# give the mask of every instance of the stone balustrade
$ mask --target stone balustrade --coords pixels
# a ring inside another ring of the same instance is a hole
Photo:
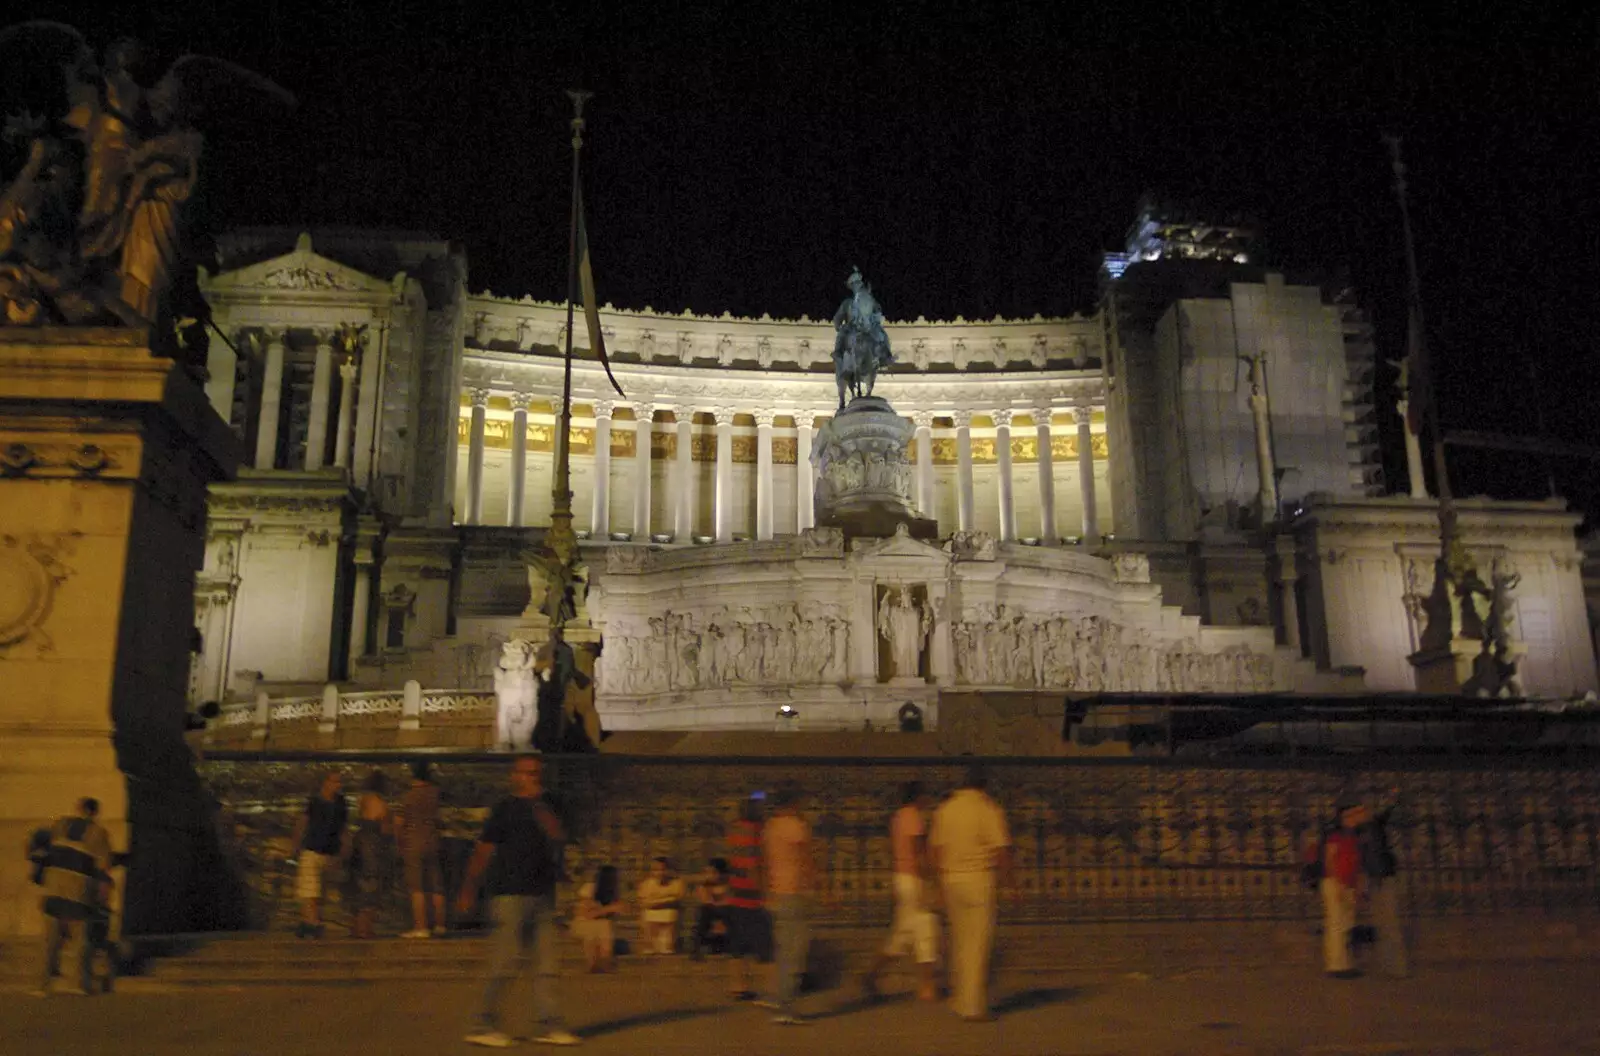
[[[344,692],[330,683],[321,695],[272,698],[266,690],[259,690],[254,700],[226,705],[198,736],[201,747],[258,747],[333,748],[446,746],[451,747],[479,747],[491,744],[496,705],[494,694],[448,689],[425,690],[414,680],[400,690]]]

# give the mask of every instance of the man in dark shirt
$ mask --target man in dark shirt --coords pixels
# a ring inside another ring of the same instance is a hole
[[[515,760],[511,776],[512,795],[495,804],[475,850],[457,902],[461,913],[470,912],[479,882],[486,874],[494,930],[489,976],[481,1006],[466,1042],[486,1047],[509,1048],[516,1040],[500,1029],[500,997],[531,956],[535,963],[535,1010],[542,1029],[535,1041],[555,1045],[577,1045],[581,1040],[563,1027],[558,1007],[559,950],[555,919],[555,893],[560,874],[561,845],[566,835],[557,815],[543,795],[540,760],[530,756]]]
[[[325,774],[317,795],[312,796],[297,824],[294,840],[298,855],[296,885],[296,896],[301,905],[301,922],[297,929],[298,936],[320,938],[324,932],[319,909],[324,890],[324,875],[330,863],[337,862],[344,857],[347,820],[347,806],[342,790],[342,776],[337,770]]]

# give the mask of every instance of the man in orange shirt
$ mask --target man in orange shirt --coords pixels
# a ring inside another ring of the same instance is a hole
[[[792,789],[781,789],[772,796],[773,815],[763,828],[763,863],[767,902],[773,921],[776,968],[776,991],[773,1001],[757,1002],[776,1011],[773,1022],[782,1025],[800,1025],[806,1022],[795,1015],[793,1007],[806,961],[809,943],[808,926],[812,899],[816,884],[816,870],[810,825],[798,814],[798,794]]]
[[[937,953],[937,932],[931,904],[933,887],[927,852],[927,831],[931,800],[919,781],[910,781],[903,788],[903,804],[891,818],[890,831],[894,870],[893,889],[895,904],[892,932],[887,945],[876,957],[863,978],[863,988],[869,998],[877,996],[877,977],[888,963],[909,950],[915,953],[919,978],[918,997],[925,1001],[937,1000],[934,976]]]

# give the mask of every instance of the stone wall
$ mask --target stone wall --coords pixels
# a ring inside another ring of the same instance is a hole
[[[1378,800],[1400,789],[1391,837],[1407,878],[1408,911],[1421,915],[1480,914],[1531,908],[1561,914],[1600,909],[1600,776],[1587,756],[1567,764],[1515,756],[1461,759],[1185,761],[1014,759],[991,762],[991,791],[1006,809],[1016,846],[1021,899],[1002,908],[1007,919],[1084,921],[1312,918],[1318,911],[1315,899],[1297,883],[1298,854],[1343,790]],[[890,910],[888,820],[903,781],[919,778],[941,797],[958,782],[962,764],[911,760],[603,757],[548,758],[546,774],[574,833],[566,864],[573,878],[586,878],[601,862],[618,865],[630,890],[656,855],[668,855],[684,870],[699,870],[710,856],[726,854],[724,834],[742,796],[791,783],[806,791],[803,811],[815,827],[825,881],[838,902],[831,916],[853,922],[885,922]],[[291,826],[322,771],[336,765],[354,789],[375,765],[399,784],[405,770],[398,755],[234,755],[209,758],[202,774],[223,807],[219,820],[235,883],[247,890],[251,926],[293,926]],[[502,756],[433,757],[443,792],[448,885],[453,886],[487,809],[507,788],[508,761]],[[391,928],[404,924],[404,896],[396,885],[387,919]],[[332,920],[344,919],[335,893]]]

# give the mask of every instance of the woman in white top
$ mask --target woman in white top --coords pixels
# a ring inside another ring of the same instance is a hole
[[[622,910],[617,870],[612,864],[599,867],[593,882],[583,885],[580,889],[573,928],[583,945],[588,972],[604,972],[614,970],[614,955],[615,945],[613,920]]]
[[[651,874],[639,885],[638,898],[641,915],[640,931],[642,952],[646,954],[671,954],[674,950],[677,922],[685,890],[684,881],[674,875],[666,858],[658,857],[653,860]]]

